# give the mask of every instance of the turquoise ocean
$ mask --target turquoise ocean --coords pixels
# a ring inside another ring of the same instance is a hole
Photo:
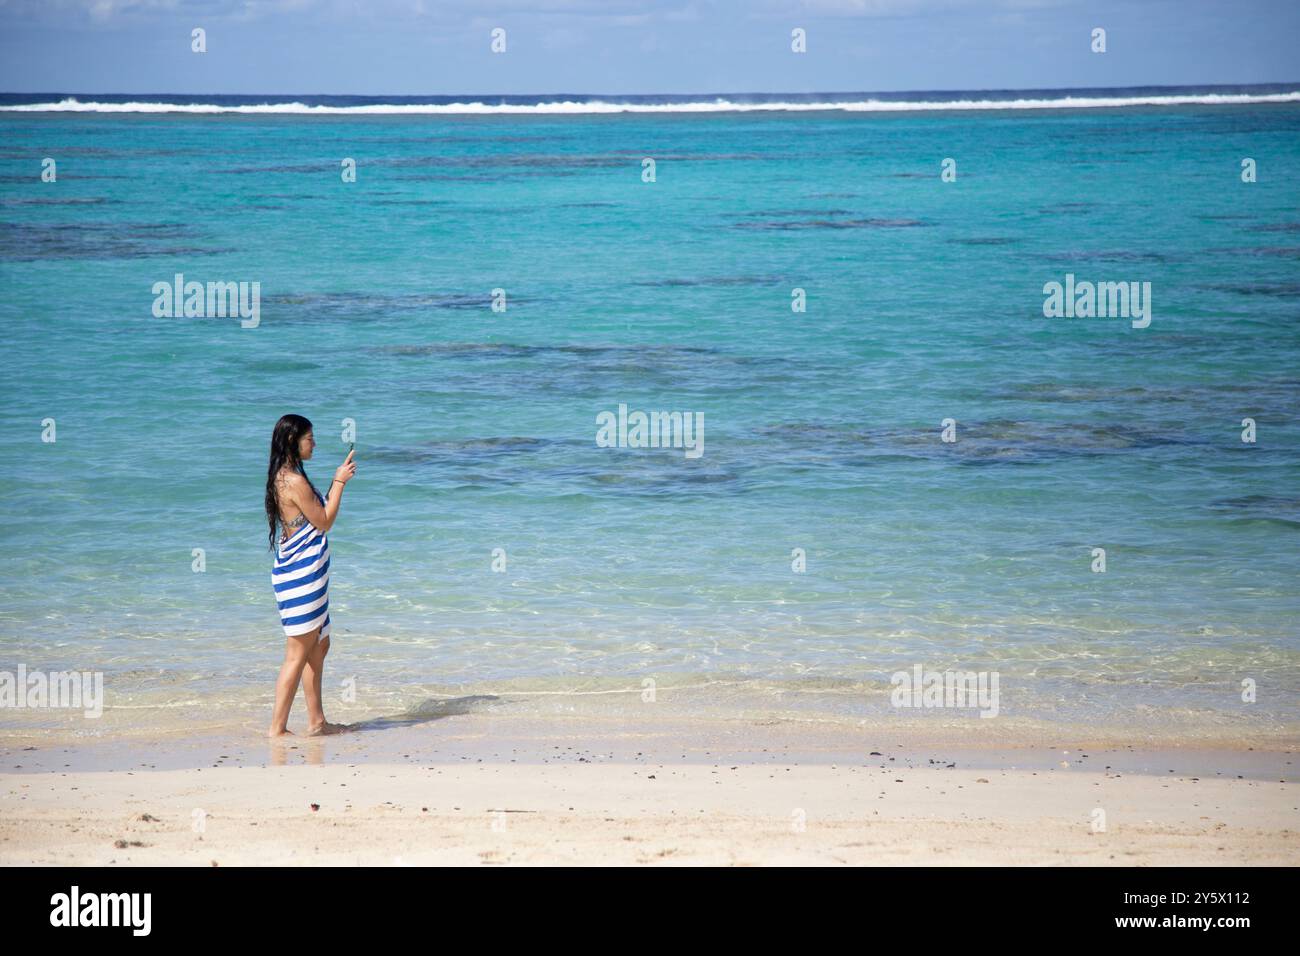
[[[333,531],[327,711],[334,721],[403,721],[451,707],[509,715],[638,715],[651,688],[666,714],[950,729],[1001,739],[1082,728],[1120,740],[1295,741],[1300,675],[1300,84],[1270,88],[957,94],[609,98],[0,97],[0,669],[101,671],[107,700],[102,719],[55,709],[0,709],[0,740],[265,730],[284,642],[271,589],[263,499],[271,426],[287,411],[312,419],[319,448],[306,470],[324,492],[354,430],[358,468]],[[892,708],[890,675],[915,667],[999,673],[999,718]],[[703,413],[705,450],[598,447],[596,416],[618,409]],[[228,317],[156,317],[154,285],[187,280],[260,283],[259,325]],[[1045,283],[1150,282],[1151,319],[1044,317]]]

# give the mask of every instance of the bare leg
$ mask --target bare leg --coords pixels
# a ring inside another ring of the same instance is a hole
[[[286,638],[285,658],[280,670],[276,686],[276,696],[272,722],[268,736],[276,737],[288,734],[287,723],[293,700],[296,694],[309,653],[317,641],[318,628],[307,634]]]
[[[309,718],[308,735],[334,734],[344,730],[343,725],[327,723],[324,715],[322,694],[323,682],[323,663],[329,649],[329,636],[319,641],[308,653],[303,674],[303,683]]]

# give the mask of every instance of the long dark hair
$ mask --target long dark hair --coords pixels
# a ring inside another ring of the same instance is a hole
[[[305,417],[295,414],[285,414],[275,425],[272,436],[265,499],[265,505],[269,528],[269,549],[276,550],[276,531],[279,514],[276,480],[282,469],[286,467],[302,475],[317,494],[315,487],[306,474],[299,453],[300,438],[313,429],[312,423]]]

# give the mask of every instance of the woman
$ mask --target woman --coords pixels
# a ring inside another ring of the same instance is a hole
[[[273,431],[265,501],[271,548],[276,554],[271,577],[287,642],[285,656],[277,682],[274,712],[269,737],[288,735],[287,719],[301,679],[304,685],[309,719],[308,735],[333,734],[347,728],[326,722],[322,700],[323,662],[329,648],[330,621],[328,603],[330,554],[327,535],[337,516],[344,487],[355,473],[352,450],[337,471],[326,498],[321,496],[306,475],[302,462],[311,458],[315,445],[311,422],[300,415],[287,414],[278,421]],[[277,524],[283,529],[277,542]]]

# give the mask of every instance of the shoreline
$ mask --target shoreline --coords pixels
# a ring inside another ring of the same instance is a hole
[[[1271,704],[1209,711],[1198,701],[1171,704],[1170,694],[1141,701],[1096,695],[1086,707],[1052,707],[1050,697],[1011,709],[1004,694],[1003,711],[987,720],[975,708],[892,706],[890,692],[843,679],[797,685],[717,677],[695,683],[656,687],[652,696],[623,678],[569,682],[510,681],[454,686],[405,688],[381,695],[368,691],[354,699],[325,699],[328,719],[353,731],[333,739],[332,751],[362,762],[381,762],[414,750],[435,755],[445,746],[462,753],[496,738],[517,739],[526,750],[552,739],[604,740],[614,747],[636,744],[671,755],[679,740],[698,751],[734,749],[741,753],[785,746],[800,759],[826,762],[886,746],[978,752],[1047,749],[1250,752],[1254,750],[1288,751],[1300,748],[1300,724]],[[0,769],[6,753],[28,747],[68,750],[72,770],[134,765],[142,753],[173,769],[211,764],[208,756],[190,755],[198,748],[245,751],[244,764],[263,760],[273,701],[265,683],[247,684],[240,696],[135,697],[107,704],[99,718],[86,718],[74,709],[0,710]],[[289,719],[289,730],[305,734],[306,706],[300,690]]]
[[[1287,763],[1300,749],[1300,740],[1285,734],[1261,735],[1254,739],[1105,732],[1072,726],[997,729],[976,723],[958,725],[909,720],[888,723],[747,716],[729,718],[682,713],[653,716],[593,713],[504,715],[452,710],[446,712],[373,718],[349,724],[347,733],[328,736],[305,736],[301,715],[289,722],[294,734],[273,740],[265,736],[265,727],[247,722],[190,733],[160,731],[77,738],[17,734],[0,740],[0,774],[56,771],[89,772],[142,769],[179,770],[218,766],[253,767],[291,763],[399,764],[411,760],[473,760],[487,763],[544,762],[567,752],[582,752],[592,760],[641,763],[650,760],[696,763],[714,760],[761,764],[784,758],[805,766],[870,760],[872,753],[988,767],[1042,766],[1046,757],[1097,767],[1099,761],[1133,772],[1185,772],[1210,776],[1225,770],[1261,778],[1287,777]]]

